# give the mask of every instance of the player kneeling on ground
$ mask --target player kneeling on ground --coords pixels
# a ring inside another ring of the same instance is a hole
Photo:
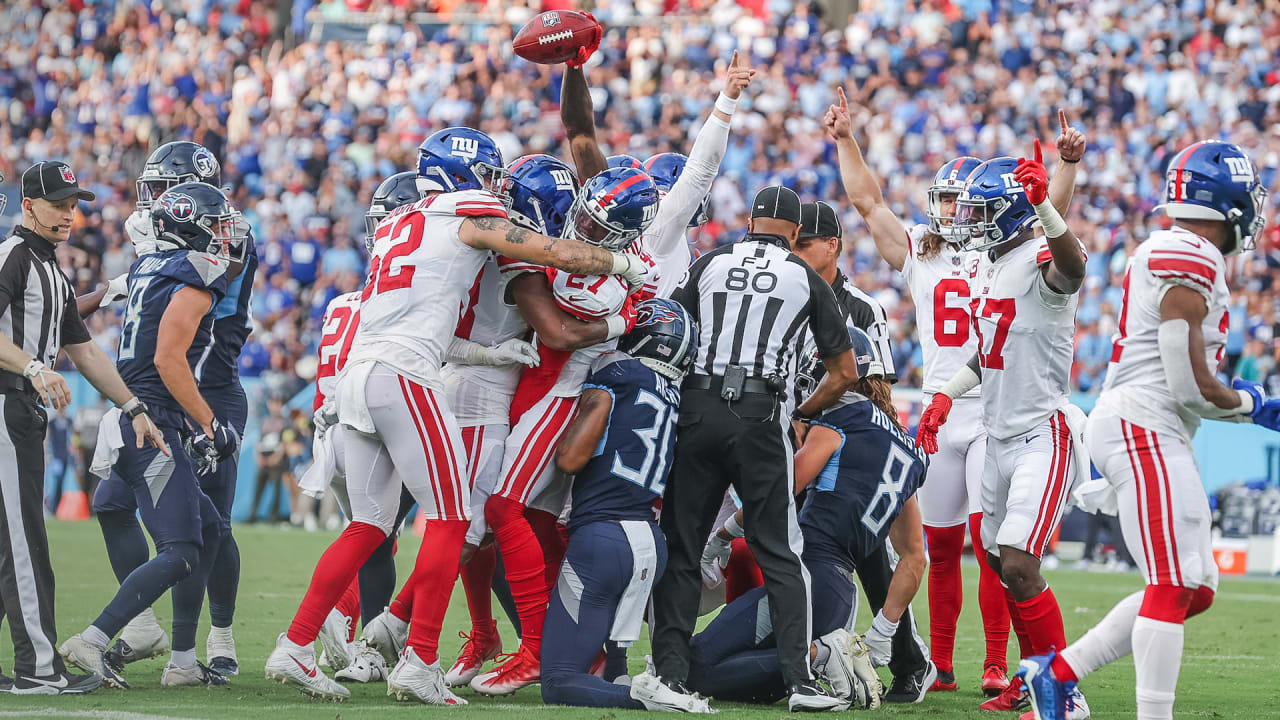
[[[589,672],[607,639],[628,645],[638,639],[649,592],[666,565],[666,542],[656,523],[654,501],[662,495],[670,468],[680,396],[678,384],[693,361],[697,330],[689,313],[671,300],[648,300],[639,305],[635,328],[619,340],[617,350],[603,354],[595,362],[583,390],[577,415],[556,450],[558,468],[576,475],[572,490],[572,509],[568,525],[570,538],[544,627],[541,674],[543,700],[548,703],[581,706],[695,712],[711,712],[705,700],[668,689],[650,671],[637,676],[630,687],[609,682]]]
[[[903,430],[857,389],[864,385],[873,354],[871,340],[861,329],[849,328],[862,380],[833,407],[814,420],[795,461],[795,486],[810,493],[797,517],[803,541],[802,561],[813,586],[810,666],[831,688],[832,695],[790,696],[790,710],[844,710],[854,703],[864,709],[879,707],[884,688],[872,666],[869,650],[862,638],[849,632],[854,623],[856,593],[851,576],[860,561],[880,551],[889,536],[905,558],[913,545],[921,562],[901,562],[894,576],[884,612],[899,617],[918,587],[924,568],[920,512],[913,496],[923,479],[927,460]],[[788,695],[777,655],[766,587],[757,587],[731,602],[692,642],[693,659],[688,686],[712,697],[770,704]],[[710,541],[724,544],[743,534],[741,510]],[[703,561],[714,560],[714,548],[708,548]]]

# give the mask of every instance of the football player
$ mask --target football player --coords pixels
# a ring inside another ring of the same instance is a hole
[[[1124,537],[1148,585],[1122,600],[1099,624],[1066,649],[1023,660],[1020,671],[1030,691],[1036,720],[1060,720],[1074,715],[1074,684],[1085,676],[1130,653],[1135,657],[1137,717],[1146,720],[1171,720],[1183,648],[1184,620],[1205,611],[1213,601],[1219,575],[1211,544],[1211,513],[1190,443],[1202,417],[1253,423],[1280,431],[1280,399],[1270,398],[1258,384],[1237,379],[1230,389],[1213,375],[1223,358],[1229,299],[1225,258],[1251,248],[1263,227],[1266,193],[1247,154],[1235,145],[1212,140],[1192,144],[1172,158],[1167,171],[1162,210],[1173,222],[1171,229],[1154,231],[1129,259],[1111,361],[1102,393],[1088,421],[1086,433],[1090,456],[1106,479],[1095,482],[1109,495],[1107,512],[1118,513]]]
[[[872,340],[860,328],[849,327],[861,379],[836,405],[811,421],[805,442],[795,458],[796,493],[809,492],[797,518],[804,543],[803,561],[813,582],[813,621],[810,660],[814,673],[831,685],[832,695],[790,696],[789,710],[844,710],[854,703],[864,710],[880,706],[883,688],[862,638],[851,633],[856,613],[856,591],[850,577],[860,563],[879,554],[890,536],[903,558],[896,571],[885,611],[893,618],[901,618],[920,582],[925,564],[918,509],[913,496],[923,479],[927,459],[893,417],[880,410],[865,394],[875,357]],[[788,695],[777,656],[766,589],[758,586],[732,602],[692,641],[693,658],[688,687],[717,698],[770,704]],[[744,534],[741,510],[719,529],[711,542],[722,546]],[[804,370],[811,377],[820,363],[809,362]]]
[[[248,225],[219,189],[205,183],[193,182],[174,186],[159,197],[150,213],[158,251],[139,258],[130,270],[128,299],[117,362],[122,378],[154,407],[153,414],[170,451],[140,446],[126,417],[104,417],[98,447],[113,457],[102,462],[132,490],[134,503],[158,551],[155,557],[140,564],[122,580],[120,590],[94,623],[66,641],[59,650],[70,663],[101,675],[110,686],[128,688],[122,676],[103,660],[110,638],[169,589],[191,575],[191,580],[174,589],[173,653],[162,675],[162,685],[222,685],[228,681],[196,660],[195,635],[207,577],[221,539],[223,519],[207,494],[200,487],[195,468],[230,458],[238,452],[240,437],[230,421],[218,416],[199,390],[196,372],[212,340],[213,306],[227,293],[229,263],[248,247]]]
[[[545,703],[591,707],[711,712],[705,700],[670,690],[649,672],[636,677],[630,686],[614,683],[590,673],[607,639],[629,645],[638,639],[648,597],[666,562],[665,540],[655,521],[655,501],[660,498],[671,466],[679,401],[679,384],[695,356],[696,327],[687,311],[671,300],[641,301],[635,328],[619,339],[617,349],[598,356],[584,385],[576,416],[555,451],[559,470],[574,476],[567,548],[545,622],[541,680],[542,696]]]
[[[935,392],[919,423],[918,440],[928,453],[938,452],[938,429],[947,421],[953,402],[982,382],[983,420],[987,437],[981,492],[982,511],[981,543],[1008,590],[1010,615],[1025,629],[1032,655],[1066,645],[1059,603],[1040,572],[1040,559],[1062,516],[1069,491],[1078,473],[1088,477],[1088,463],[1075,435],[1083,429],[1083,412],[1069,404],[1069,380],[1073,355],[1077,291],[1084,278],[1085,252],[1048,197],[1048,180],[1038,138],[1032,160],[1002,157],[984,162],[972,171],[958,199],[952,227],[979,256],[971,287],[978,352]],[[1002,694],[982,704],[988,710],[1019,710],[1027,701],[1020,683],[1010,683]],[[1083,696],[1076,691],[1077,718],[1089,716]]]
[[[344,437],[347,468],[360,468],[360,476],[347,475],[352,521],[319,561],[309,589],[288,631],[281,634],[266,664],[267,677],[298,685],[304,693],[340,701],[350,693],[316,669],[312,645],[324,620],[366,559],[391,534],[403,480],[427,517],[424,539],[415,567],[413,617],[405,652],[388,678],[388,689],[399,698],[434,704],[465,704],[445,687],[436,649],[470,514],[468,485],[463,481],[464,447],[455,418],[444,399],[440,370],[459,321],[458,314],[492,250],[516,259],[588,274],[619,274],[627,285],[643,286],[650,270],[640,258],[570,239],[551,238],[512,225],[498,196],[507,176],[497,145],[485,133],[465,128],[446,128],[427,138],[420,148],[418,172],[425,199],[397,209],[378,226],[368,280],[362,292],[359,326],[335,390],[335,402]]]

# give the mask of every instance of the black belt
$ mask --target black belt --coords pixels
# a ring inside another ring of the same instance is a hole
[[[34,387],[26,377],[18,374],[6,371],[0,371],[0,393],[15,391],[30,395],[35,395]]]
[[[722,387],[723,377],[707,375],[690,375],[685,378],[682,385],[682,390],[709,390],[719,393]],[[777,395],[768,382],[762,379],[754,378],[748,378],[744,381],[743,394],[763,394],[771,396]]]

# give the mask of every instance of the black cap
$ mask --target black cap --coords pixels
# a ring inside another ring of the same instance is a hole
[[[41,199],[56,202],[75,196],[87,201],[92,201],[97,197],[94,193],[80,187],[72,170],[68,164],[60,161],[43,161],[32,166],[22,173],[21,186],[22,198]]]
[[[842,237],[842,227],[836,212],[829,204],[820,201],[812,203],[804,203],[801,207],[801,220],[798,239],[816,238],[829,238],[833,237],[838,239]]]
[[[751,218],[773,218],[795,223],[799,225],[801,221],[801,205],[798,195],[790,189],[780,186],[770,186],[759,191],[755,196],[752,203]]]

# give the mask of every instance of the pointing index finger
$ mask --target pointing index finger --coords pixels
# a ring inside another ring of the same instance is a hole
[[[848,103],[846,95],[842,87],[838,87],[838,93],[840,101],[840,109],[847,112],[848,108]]]
[[[1065,110],[1060,108],[1058,111],[1058,117],[1060,125],[1060,131],[1064,134],[1068,131],[1068,125]]]
[[[738,51],[734,50],[731,60],[730,65],[731,68],[735,68],[739,65],[738,56]]]
[[[1034,141],[1034,161],[1037,163],[1042,163],[1043,161],[1041,145],[1040,141],[1037,137]]]

